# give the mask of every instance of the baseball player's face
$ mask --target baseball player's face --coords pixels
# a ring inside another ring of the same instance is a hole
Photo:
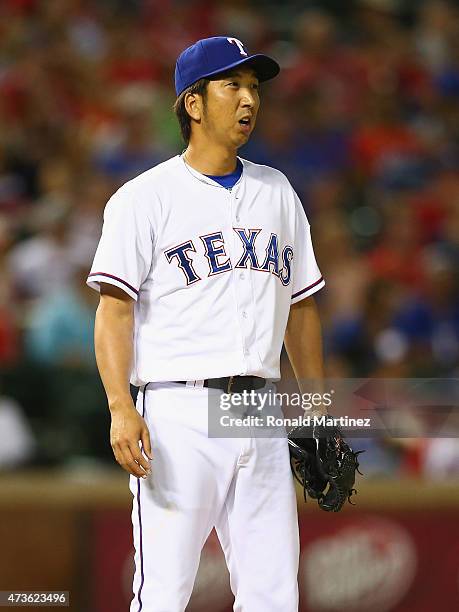
[[[259,106],[258,79],[252,69],[245,67],[237,67],[235,70],[218,76],[218,78],[209,82],[206,104],[203,109],[202,122],[202,129],[211,140],[238,148],[247,142],[255,126]]]

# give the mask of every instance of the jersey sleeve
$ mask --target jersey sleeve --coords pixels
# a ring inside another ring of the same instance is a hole
[[[87,283],[91,288],[100,291],[100,282],[114,285],[122,289],[131,297],[137,301],[141,285],[148,275],[151,265],[153,253],[153,245],[152,226],[141,201],[136,201],[128,191],[122,187],[109,199],[104,212],[104,219],[102,233],[88,278]]]
[[[293,263],[293,275],[291,303],[294,304],[309,296],[324,287],[325,283],[316,261],[312,242],[310,226],[301,202],[296,193],[293,191],[295,203],[295,239]]]

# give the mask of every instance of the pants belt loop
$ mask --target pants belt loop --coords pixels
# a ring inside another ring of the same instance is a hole
[[[204,380],[190,380],[185,383],[187,387],[199,388],[203,388],[204,386]]]

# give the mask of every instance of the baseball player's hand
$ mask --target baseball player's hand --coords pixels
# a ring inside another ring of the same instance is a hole
[[[145,421],[136,410],[134,406],[126,406],[128,407],[115,411],[112,415],[110,438],[111,444],[116,460],[122,468],[137,478],[145,478],[151,474],[150,460],[152,460],[152,452],[149,431]],[[142,449],[138,446],[140,441]]]

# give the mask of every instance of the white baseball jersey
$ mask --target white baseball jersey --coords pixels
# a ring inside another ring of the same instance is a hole
[[[290,306],[323,287],[324,282],[315,259],[308,221],[301,203],[287,179],[280,171],[242,159],[243,173],[233,188],[227,189],[187,165],[182,156],[175,156],[126,183],[111,197],[105,209],[103,230],[88,280],[90,286],[98,290],[100,282],[115,284],[135,300],[134,361],[131,382],[139,386],[151,381],[197,380],[234,375],[253,375],[277,380],[280,375],[280,357]]]

